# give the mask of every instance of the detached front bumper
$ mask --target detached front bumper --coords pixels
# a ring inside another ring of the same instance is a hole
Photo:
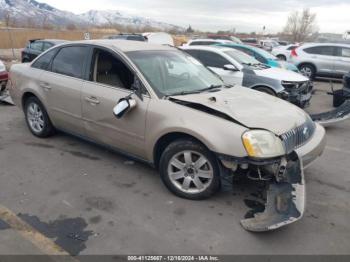
[[[255,232],[271,231],[295,222],[301,219],[303,216],[305,208],[305,184],[302,163],[297,154],[293,153],[285,159],[286,165],[280,168],[276,178],[272,180],[268,183],[265,198],[264,211],[259,212],[252,210],[250,217],[241,220],[241,224],[244,229]]]
[[[233,174],[233,179],[236,176],[243,176],[256,183],[257,188],[255,193],[251,195],[254,199],[245,199],[245,203],[252,209],[246,214],[245,219],[241,220],[241,224],[243,228],[249,231],[258,232],[273,230],[300,220],[304,214],[305,206],[305,186],[302,160],[295,151],[287,156],[266,160],[261,160],[248,158],[238,159],[220,155],[218,156],[226,170],[231,169]],[[224,177],[223,184],[227,178],[227,174],[223,173],[222,176]]]

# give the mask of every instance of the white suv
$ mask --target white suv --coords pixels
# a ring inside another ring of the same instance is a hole
[[[311,79],[318,75],[321,76],[332,76],[341,77],[345,74],[350,71],[350,44],[341,44],[320,43],[316,44],[306,44],[291,51],[290,62],[296,65],[303,74]]]

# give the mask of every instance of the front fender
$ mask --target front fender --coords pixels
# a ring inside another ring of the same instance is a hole
[[[176,133],[182,133],[193,137],[200,141],[210,150],[217,153],[239,157],[245,157],[247,154],[241,139],[242,135],[248,129],[236,123],[235,123],[210,114],[205,112],[174,103],[168,100],[159,100],[156,102],[151,101],[148,110],[146,132],[146,152],[148,160],[152,161],[153,159],[154,148],[160,138],[167,134]]]

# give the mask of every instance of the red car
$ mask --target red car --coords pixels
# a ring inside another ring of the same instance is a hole
[[[8,79],[8,71],[7,73],[6,68],[3,62],[0,59],[0,96],[1,94],[4,90],[5,90]]]

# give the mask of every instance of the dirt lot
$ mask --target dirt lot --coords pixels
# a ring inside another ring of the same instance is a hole
[[[49,139],[41,140],[34,137],[27,130],[22,112],[15,107],[0,104],[0,215],[6,213],[3,209],[12,211],[13,219],[19,217],[34,227],[39,233],[24,235],[0,221],[0,254],[41,254],[49,249],[38,249],[44,241],[53,241],[59,246],[72,254],[250,254],[350,254],[350,201],[350,176],[349,169],[350,147],[350,120],[328,129],[328,146],[323,156],[312,166],[306,170],[307,192],[307,210],[304,218],[299,222],[274,232],[255,234],[244,231],[238,223],[247,210],[243,202],[247,194],[243,186],[238,186],[234,192],[222,192],[209,200],[196,202],[180,199],[172,195],[162,184],[156,171],[144,164],[131,161],[127,158],[63,133]],[[328,82],[316,82],[316,93],[310,111],[317,112],[329,109],[331,104],[331,97],[327,96]]]

